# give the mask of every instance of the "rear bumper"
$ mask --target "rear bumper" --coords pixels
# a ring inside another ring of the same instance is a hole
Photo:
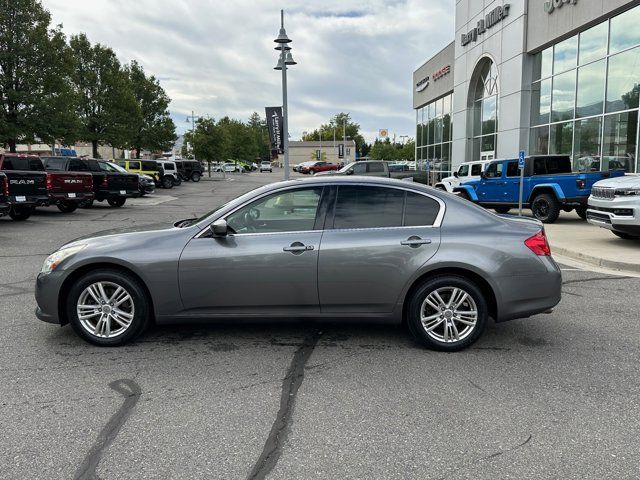
[[[497,306],[498,312],[497,322],[501,322],[521,318],[525,318],[552,310],[561,301],[562,276],[559,268],[552,257],[539,257],[545,265],[547,272],[543,274],[502,277],[497,280],[498,288],[500,295]]]
[[[127,189],[129,190],[103,190],[96,193],[96,199],[101,199],[117,197],[126,198],[135,198],[140,196],[140,192],[139,189],[133,190]]]
[[[587,207],[588,203],[588,196],[584,196],[580,197],[577,197],[567,198],[562,201],[563,206],[583,207]]]
[[[38,195],[32,196],[28,195],[24,196],[16,195],[7,196],[8,202],[12,207],[21,207],[48,206],[50,201],[48,195]]]
[[[68,203],[81,203],[85,201],[93,200],[95,196],[93,192],[72,192],[70,193],[50,193],[49,196],[51,203],[65,202]]]

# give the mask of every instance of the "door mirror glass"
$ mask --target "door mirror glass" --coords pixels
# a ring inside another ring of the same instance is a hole
[[[226,220],[222,219],[220,219],[216,221],[210,227],[214,236],[218,237],[222,237],[227,236],[228,230],[228,226]]]

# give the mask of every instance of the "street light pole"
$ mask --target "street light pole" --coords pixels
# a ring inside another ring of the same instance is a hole
[[[284,165],[284,180],[289,180],[289,146],[288,123],[288,111],[287,88],[287,66],[296,64],[290,52],[291,48],[287,44],[291,42],[286,33],[284,26],[284,11],[281,9],[281,25],[278,37],[273,41],[279,44],[275,49],[280,51],[280,58],[278,64],[274,69],[282,71],[283,121],[283,127],[282,131],[283,137]]]

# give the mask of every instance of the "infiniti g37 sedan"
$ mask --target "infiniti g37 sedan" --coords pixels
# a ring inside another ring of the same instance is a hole
[[[197,219],[184,220],[172,226],[148,226],[127,230],[103,232],[68,243],[47,258],[36,282],[37,316],[44,321],[63,325],[69,323],[79,336],[102,347],[125,344],[139,335],[149,323],[184,322],[203,319],[280,319],[285,318],[326,320],[355,319],[405,324],[419,341],[431,349],[453,351],[469,346],[480,336],[490,317],[499,322],[550,311],[561,299],[561,274],[551,255],[542,225],[536,220],[495,215],[462,199],[422,185],[396,180],[353,176],[348,178],[322,177],[271,184],[249,192]]]

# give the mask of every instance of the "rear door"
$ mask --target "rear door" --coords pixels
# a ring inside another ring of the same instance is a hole
[[[332,218],[328,216],[321,244],[318,265],[318,287],[322,313],[391,313],[394,309],[404,286],[414,273],[435,254],[440,244],[440,225],[444,211],[444,203],[428,195],[396,187],[347,184],[336,187],[334,213]]]

